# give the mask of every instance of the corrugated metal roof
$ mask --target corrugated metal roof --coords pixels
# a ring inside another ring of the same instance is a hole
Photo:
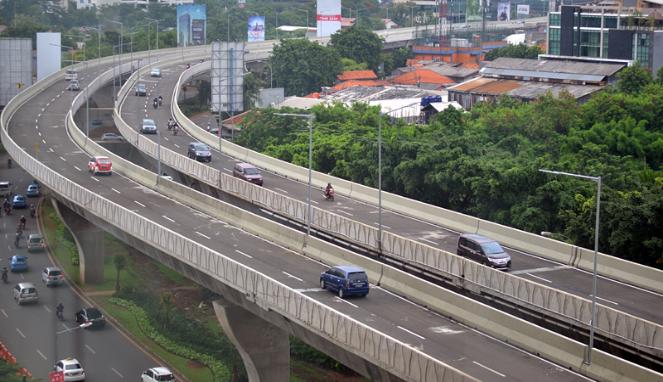
[[[509,92],[522,86],[522,84],[520,81],[510,80],[495,80],[473,89],[472,92],[484,94],[495,95],[505,94]]]
[[[584,62],[552,60],[545,60],[525,59],[501,57],[497,59],[486,63],[485,68],[537,72],[562,73],[584,75],[607,76],[612,76],[626,65],[619,64],[603,63],[588,64]]]
[[[483,85],[491,82],[496,81],[496,79],[490,78],[478,77],[454,86],[447,89],[451,90],[463,92],[470,92],[474,89]]]
[[[500,69],[484,67],[480,71],[482,75],[490,76],[509,77],[522,77],[562,80],[568,80],[586,82],[601,82],[605,80],[606,76],[602,75],[594,75],[582,74],[566,73],[524,70],[514,69]]]
[[[449,91],[456,91],[471,94],[488,95],[492,96],[505,95],[526,99],[535,99],[549,92],[556,97],[565,90],[577,99],[598,91],[604,88],[603,86],[589,85],[577,85],[558,83],[552,83],[525,81],[508,80],[489,78],[478,78],[450,88]]]

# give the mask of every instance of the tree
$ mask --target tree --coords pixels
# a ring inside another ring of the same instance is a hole
[[[116,274],[115,291],[119,293],[120,287],[120,272],[126,268],[127,264],[127,256],[117,255],[113,257],[114,266],[115,264]]]
[[[279,44],[274,47],[271,59],[274,78],[278,84],[285,88],[285,94],[302,96],[315,91],[320,91],[321,86],[332,85],[336,77],[342,70],[341,58],[333,48],[323,46],[305,39],[293,39],[289,40],[281,40]]]
[[[23,380],[23,377],[16,374],[20,368],[16,365],[9,364],[8,362],[3,359],[0,359],[0,379],[4,382],[19,382]]]
[[[629,94],[633,94],[638,93],[645,88],[644,87],[652,82],[652,77],[651,72],[640,64],[637,60],[633,65],[622,69],[617,75],[618,78],[617,87],[619,91]]]
[[[369,69],[376,71],[380,63],[380,57],[383,47],[383,42],[381,38],[370,30],[362,26],[356,25],[349,28],[340,30],[331,36],[330,46],[338,52],[341,57],[349,58],[358,63],[366,63]]]
[[[521,58],[536,59],[538,55],[542,53],[540,48],[537,46],[531,46],[531,47],[521,43],[517,45],[508,45],[504,47],[494,49],[485,54],[485,58],[488,62],[500,57]]]
[[[660,83],[658,84],[663,84],[663,66],[659,68],[656,73],[656,82]]]
[[[243,87],[243,97],[244,109],[248,110],[253,108],[258,97],[262,83],[258,77],[253,73],[249,73],[244,76]]]

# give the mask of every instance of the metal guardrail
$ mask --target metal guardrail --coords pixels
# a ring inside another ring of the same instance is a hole
[[[450,279],[457,285],[473,291],[483,293],[548,314],[555,318],[589,330],[591,318],[591,301],[575,295],[482,265],[449,252],[383,230],[382,251],[385,255]],[[306,223],[307,207],[306,203],[236,178],[162,147],[161,157],[163,162],[178,170],[214,187],[301,223]],[[597,304],[597,320],[595,328],[600,335],[635,348],[656,358],[663,358],[663,326],[601,304]],[[312,206],[312,227],[373,250],[378,251],[378,229],[319,208]],[[171,105],[173,114],[185,130],[197,139],[220,150],[218,137],[197,126],[181,112],[176,102],[179,92],[179,84],[175,89]],[[221,147],[225,153],[271,170],[284,162],[257,153],[224,140]],[[474,221],[481,228],[476,231],[501,240],[505,234],[499,230],[514,230],[507,227],[454,213],[471,221],[462,223],[471,227]],[[183,73],[178,84],[209,69],[209,62],[192,67]],[[146,138],[139,148],[156,158],[156,144]],[[122,125],[121,115],[116,114],[116,124]],[[553,240],[553,244],[563,244]],[[135,135],[135,130],[128,128]]]
[[[275,280],[173,231],[141,216],[73,182],[42,164],[15,143],[8,134],[8,121],[16,110],[33,96],[62,79],[62,73],[41,82],[11,100],[2,115],[1,138],[8,152],[21,167],[58,195],[84,208],[90,213],[129,234],[140,238],[154,247],[203,272],[239,291],[262,308],[274,311],[332,341],[342,348],[359,355],[401,378],[413,381],[440,381],[444,382],[475,381],[472,377],[408,345],[355,320]],[[137,171],[135,179],[146,181],[147,185],[156,183],[157,176],[111,153],[87,138],[75,124],[73,117],[75,111],[83,105],[84,99],[81,92],[74,100],[65,121],[68,130],[74,140],[92,155],[104,155],[113,157],[115,166],[130,172]],[[113,73],[108,71],[93,81],[91,90],[96,90],[113,78]]]

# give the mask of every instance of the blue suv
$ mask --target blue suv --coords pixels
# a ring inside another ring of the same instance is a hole
[[[352,295],[366,296],[369,291],[369,284],[366,272],[358,267],[345,265],[343,266],[335,266],[320,274],[320,287],[323,289],[328,289],[337,292],[339,297],[342,298]]]

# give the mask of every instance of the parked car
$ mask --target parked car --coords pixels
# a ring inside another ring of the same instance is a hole
[[[29,197],[39,197],[40,195],[40,189],[37,185],[33,184],[29,184],[26,190],[26,196]]]
[[[65,73],[65,77],[64,77],[66,81],[77,80],[77,71],[72,69],[67,69]]]
[[[118,134],[110,132],[111,133],[106,133],[102,134],[101,139],[103,141],[124,141],[124,137]]]
[[[254,166],[248,163],[243,162],[239,162],[234,165],[233,170],[233,176],[255,184],[261,186],[263,185],[263,178],[259,170]]]
[[[174,382],[175,378],[172,372],[168,368],[164,367],[153,367],[143,372],[141,376],[141,382]]]
[[[47,267],[42,270],[41,277],[46,286],[55,286],[63,284],[65,280],[62,271],[57,267]]]
[[[27,282],[22,282],[15,285],[13,289],[13,294],[14,298],[19,305],[26,302],[34,302],[38,301],[38,293],[36,288],[33,283]]]
[[[188,152],[187,154],[189,158],[194,159],[198,161],[205,162],[211,162],[212,158],[211,152],[208,146],[202,143],[198,142],[191,142],[188,146]]]
[[[146,134],[156,134],[157,132],[157,128],[155,123],[154,120],[150,119],[143,119],[142,122],[141,129],[141,133]]]
[[[24,272],[28,270],[28,257],[19,255],[15,255],[10,258],[10,271],[13,272]]]
[[[45,243],[42,235],[40,234],[30,234],[27,239],[27,248],[29,252],[41,251],[46,248],[45,247]]]
[[[27,204],[25,196],[18,194],[13,197],[12,202],[12,208],[15,209],[23,209],[27,208]]]
[[[80,89],[80,85],[77,79],[72,79],[69,83],[66,88],[66,90],[71,91],[79,91]]]
[[[135,96],[146,96],[147,94],[146,85],[143,83],[138,83],[135,87]]]
[[[369,292],[369,284],[366,272],[362,269],[358,267],[349,265],[338,266],[332,267],[320,275],[320,287],[323,289],[327,289],[337,292],[339,297],[342,298],[352,295],[366,296]]]
[[[500,245],[497,241],[481,235],[468,233],[460,235],[457,246],[457,254],[485,265],[500,269],[508,270],[511,266],[511,257]]]
[[[88,170],[95,175],[98,174],[105,174],[112,175],[112,163],[110,158],[103,156],[95,156],[90,159],[88,163]]]
[[[101,328],[105,326],[105,319],[103,315],[97,308],[92,307],[88,307],[82,309],[75,314],[75,318],[76,322],[80,325],[84,325],[85,328]]]
[[[152,68],[150,72],[150,76],[153,77],[161,77],[161,73],[160,68]]]
[[[67,382],[84,381],[86,376],[83,368],[77,359],[73,358],[67,358],[57,362],[54,367],[55,372],[63,372],[64,376],[64,381]]]

